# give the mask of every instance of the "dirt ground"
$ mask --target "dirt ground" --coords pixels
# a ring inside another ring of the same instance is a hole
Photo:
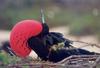
[[[10,35],[10,31],[8,31],[0,30],[0,42],[2,42],[8,40],[9,40]]]

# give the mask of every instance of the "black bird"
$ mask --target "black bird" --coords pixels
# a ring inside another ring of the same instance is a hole
[[[62,34],[54,32],[50,32],[50,33],[46,35],[41,37],[42,36],[31,37],[28,41],[29,47],[33,49],[42,60],[54,62],[58,62],[72,55],[93,55],[97,53],[90,52],[82,49],[70,49],[71,47],[75,48],[72,46],[72,41],[69,40],[64,38]],[[64,48],[59,48],[57,49],[57,45],[59,47],[59,43],[63,43],[62,47]],[[56,47],[56,48],[53,49],[53,47]]]
[[[11,48],[17,56],[24,57],[26,57],[30,55],[32,56],[30,57],[34,57],[35,54],[35,57],[37,53],[37,56],[41,58],[42,60],[54,62],[58,62],[72,55],[93,55],[97,53],[86,51],[88,50],[78,49],[73,49],[74,47],[72,46],[73,42],[72,41],[65,38],[63,36],[61,33],[53,32],[49,32],[49,28],[47,24],[45,23],[41,23],[37,21],[33,20],[24,20],[15,25],[11,32],[10,39]],[[34,54],[31,52],[34,51]],[[32,53],[34,55],[31,55]]]
[[[72,55],[93,55],[97,53],[87,51],[82,49],[71,49],[69,48],[72,47],[74,48],[72,45],[73,42],[72,41],[65,38],[63,36],[61,33],[53,32],[49,32],[49,28],[47,24],[45,23],[41,25],[43,25],[43,30],[38,36],[32,37],[28,40],[29,47],[33,49],[38,55],[41,59],[47,61],[48,60],[52,62],[58,62],[62,60],[67,57],[71,56]],[[57,46],[59,46],[59,43],[63,43],[63,45],[61,45],[65,48],[63,49],[64,48],[58,49],[56,50],[52,48],[52,47],[56,45]],[[66,49],[65,50],[66,47],[70,49]]]

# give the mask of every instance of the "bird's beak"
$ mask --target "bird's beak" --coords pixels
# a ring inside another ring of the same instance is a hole
[[[33,60],[37,59],[38,57],[38,56],[35,51],[31,50],[30,55],[29,53],[29,57],[33,58]]]

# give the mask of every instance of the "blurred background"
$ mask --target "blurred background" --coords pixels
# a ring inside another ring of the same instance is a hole
[[[100,6],[100,0],[0,0],[0,42],[7,40],[9,40],[10,31],[15,24],[20,21],[26,19],[34,19],[40,21],[41,21],[40,12],[41,6],[41,2],[44,10],[45,16],[46,21],[49,26],[51,30],[51,31],[55,31],[63,33],[66,38],[73,40],[78,40],[92,43],[96,43],[99,44],[100,38]],[[100,50],[94,48],[91,49],[94,50],[100,51]],[[1,53],[0,56],[0,57],[2,57]],[[4,60],[2,58],[0,58],[1,61],[1,59]]]

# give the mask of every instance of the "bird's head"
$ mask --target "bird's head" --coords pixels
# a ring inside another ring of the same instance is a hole
[[[37,54],[33,51],[35,50],[33,50],[29,47],[28,42],[27,42],[29,38],[37,36],[42,32],[43,32],[43,24],[38,21],[34,20],[24,20],[19,22],[13,27],[13,28],[10,35],[10,44],[12,49],[16,54],[17,56],[24,57],[30,56],[34,58],[38,57],[37,56]]]

